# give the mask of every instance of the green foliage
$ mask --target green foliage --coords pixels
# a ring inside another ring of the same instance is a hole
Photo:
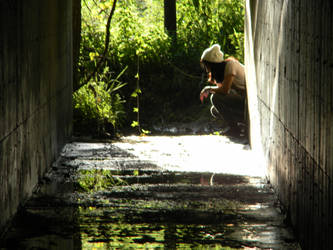
[[[244,0],[187,0],[177,1],[177,40],[174,44],[164,29],[164,17],[163,0],[118,0],[116,8],[111,23],[109,50],[105,56],[106,64],[114,74],[121,72],[123,68],[128,67],[125,73],[120,76],[117,82],[128,82],[127,87],[117,90],[118,97],[111,97],[112,102],[106,101],[106,105],[117,105],[109,109],[105,106],[96,108],[96,99],[88,86],[82,88],[80,97],[76,97],[76,105],[81,105],[82,114],[95,119],[107,119],[115,125],[119,120],[115,115],[123,116],[126,111],[126,125],[140,128],[146,121],[176,119],[174,112],[181,107],[197,104],[200,88],[201,70],[199,66],[199,60],[203,50],[214,43],[219,43],[226,57],[233,56],[242,62],[244,61]],[[82,82],[93,72],[104,51],[105,45],[106,24],[113,0],[84,0],[82,4],[82,38],[80,60],[79,66]],[[90,82],[99,92],[99,96],[104,96],[106,85],[104,70],[102,67],[96,74],[95,80]],[[140,65],[140,89],[137,85],[138,77],[138,65]],[[140,121],[136,118],[140,111]],[[140,95],[140,108],[137,101]],[[121,99],[126,98],[126,105]],[[135,119],[138,124],[132,123]],[[120,112],[116,112],[119,107]]]
[[[120,123],[123,119],[125,115],[124,106],[125,100],[122,99],[119,93],[117,93],[120,89],[126,85],[126,83],[122,83],[118,81],[119,76],[113,80],[107,66],[104,71],[101,79],[92,80],[87,84],[82,87],[77,91],[73,95],[74,117],[79,118],[81,123],[88,123],[94,121],[96,126],[104,130],[105,128],[103,124],[108,123],[112,124],[114,130]]]
[[[244,1],[240,0],[184,0],[180,1],[177,1],[178,34],[178,38],[186,51],[190,52],[192,50],[196,51],[198,49],[202,50],[215,43],[219,43],[226,56],[231,55],[243,62],[243,45],[242,38],[244,27]]]
[[[139,88],[137,88],[132,92],[131,97],[135,98],[139,97],[137,96],[142,93],[141,89]],[[134,111],[137,112],[137,111],[138,110]]]
[[[137,57],[139,55],[141,62],[145,63],[160,62],[162,58],[167,57],[169,53],[170,39],[164,31],[163,10],[161,7],[161,1],[151,1],[120,1],[115,13],[114,20],[114,24],[112,27],[111,32],[113,35],[111,42],[111,46],[113,51],[112,55],[115,62],[118,62],[122,64],[131,64],[136,65]]]
[[[128,185],[125,181],[120,178],[116,176],[112,176],[112,173],[108,170],[98,169],[94,169],[96,170],[81,170],[80,173],[79,177],[77,181],[77,185],[78,191],[81,191],[90,193],[107,189],[109,189],[115,186],[124,185]]]

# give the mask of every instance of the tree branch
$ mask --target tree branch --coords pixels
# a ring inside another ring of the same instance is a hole
[[[111,20],[114,13],[117,1],[118,0],[114,0],[113,3],[107,22],[106,27],[106,33],[104,45],[104,49],[103,53],[96,64],[96,66],[94,70],[86,79],[84,83],[80,85],[77,89],[74,90],[74,92],[78,90],[82,87],[87,84],[96,73],[105,61],[106,55],[108,51],[109,47],[110,38],[110,34]]]

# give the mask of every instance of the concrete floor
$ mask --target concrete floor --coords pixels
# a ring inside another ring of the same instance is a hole
[[[175,171],[192,171],[207,172],[252,176],[265,177],[265,170],[258,156],[254,155],[250,149],[249,145],[236,142],[229,138],[224,136],[212,135],[187,135],[183,136],[131,136],[122,138],[122,141],[112,144],[124,150],[130,152],[140,159],[150,161],[166,170]]]
[[[33,196],[19,212],[5,238],[0,245],[1,249],[13,248],[28,249],[34,248],[45,249],[151,249],[159,248],[174,249],[212,248],[219,249],[300,249],[291,229],[284,223],[285,217],[272,190],[266,182],[262,161],[246,145],[223,136],[213,135],[189,136],[129,136],[113,142],[74,142],[67,144],[58,160],[54,164],[52,169],[45,177]]]

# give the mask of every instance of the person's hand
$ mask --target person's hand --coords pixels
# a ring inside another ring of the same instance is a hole
[[[216,84],[216,80],[212,78],[211,72],[209,72],[208,75],[208,80],[207,81],[211,84]]]
[[[209,86],[204,87],[201,91],[200,96],[201,103],[202,102],[203,104],[204,99],[207,98],[210,92],[211,87]]]

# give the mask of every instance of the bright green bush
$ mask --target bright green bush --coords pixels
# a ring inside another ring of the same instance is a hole
[[[113,90],[108,89],[107,84],[103,82],[96,83],[92,81],[88,84],[84,86],[75,93],[73,97],[74,107],[76,109],[82,110],[82,115],[94,119],[100,120],[104,120],[110,123],[115,127],[119,123],[124,116],[125,113],[123,107],[124,102],[118,93],[113,93],[116,88]],[[94,91],[90,90],[92,86],[96,90]],[[123,85],[116,85],[117,89]]]
[[[160,1],[154,1],[120,1],[116,10],[113,21],[114,24],[111,29],[112,36],[111,43],[111,47],[112,47],[110,55],[115,62],[127,65],[130,64],[136,66],[137,60],[137,56],[140,56],[141,63],[146,64],[160,62],[169,53],[170,39],[164,31],[163,20],[163,9],[161,8]]]
[[[93,125],[97,130],[96,132],[101,134],[108,132],[115,133],[115,129],[120,125],[125,115],[124,106],[125,100],[116,92],[127,84],[121,83],[117,79],[105,78],[108,74],[108,66],[103,71],[104,77],[97,81],[92,80],[87,84],[83,86],[77,91],[73,95],[74,118],[78,119],[79,121],[75,120],[76,124],[81,123],[81,126],[86,128]],[[108,123],[112,125],[112,131],[105,131],[105,125]]]
[[[244,23],[244,0],[183,0],[181,1],[177,1],[178,34],[179,46],[183,46],[185,51],[190,51],[192,50],[201,52],[202,50],[215,43],[219,43],[226,56],[231,55],[243,62],[243,45]]]

